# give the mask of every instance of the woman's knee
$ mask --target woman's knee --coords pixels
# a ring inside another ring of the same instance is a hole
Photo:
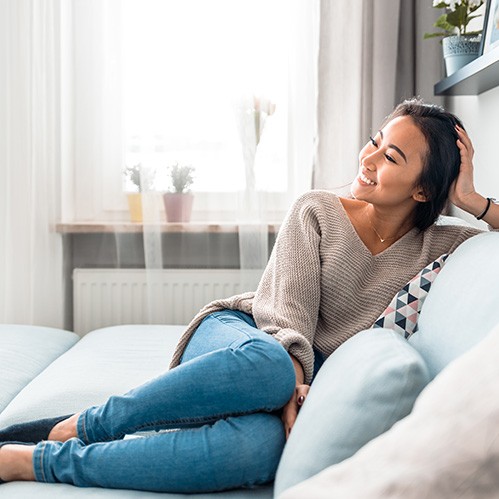
[[[296,377],[294,367],[288,352],[274,339],[270,336],[266,337],[255,337],[243,344],[238,349],[248,360],[248,368],[257,372],[261,383],[272,387],[276,392],[281,393],[285,404],[292,395],[296,384]]]
[[[273,414],[261,413],[256,413],[251,415],[229,418],[215,424],[219,426],[218,431],[223,431],[226,436],[225,442],[226,448],[224,455],[224,465],[218,468],[219,472],[225,474],[229,471],[233,477],[238,477],[236,486],[251,487],[267,483],[273,480],[286,442],[283,425],[279,417]]]

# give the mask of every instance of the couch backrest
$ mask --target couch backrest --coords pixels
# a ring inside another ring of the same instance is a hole
[[[416,348],[426,361],[432,378],[436,376],[447,364],[468,350],[486,336],[499,321],[499,232],[491,232],[477,235],[466,241],[451,255],[434,283],[422,309],[418,324],[418,331],[408,341]]]

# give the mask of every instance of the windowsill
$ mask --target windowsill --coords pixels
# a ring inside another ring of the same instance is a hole
[[[86,222],[68,222],[56,224],[56,232],[63,234],[81,234],[104,233],[142,233],[149,230],[158,230],[163,233],[237,233],[241,225],[246,227],[257,226],[260,224],[246,224],[242,222],[239,224],[223,222],[217,223],[198,222],[182,223],[169,223],[165,222],[153,223],[148,223],[124,221],[95,222],[90,221]],[[280,223],[267,223],[268,234],[278,233]]]

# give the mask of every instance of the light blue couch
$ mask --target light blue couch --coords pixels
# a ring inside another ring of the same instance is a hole
[[[278,473],[276,490],[280,493],[324,469],[349,457],[409,413],[420,391],[449,363],[484,338],[499,321],[499,233],[489,233],[474,237],[462,245],[449,259],[429,294],[420,319],[420,329],[408,342],[391,331],[378,329],[359,334],[344,344],[327,361],[308,397],[284,453]],[[114,393],[122,393],[166,370],[175,345],[183,330],[183,326],[118,326],[94,331],[81,339],[71,332],[39,327],[1,325],[0,330],[0,427],[34,419],[76,412],[91,405],[101,403]],[[84,489],[62,484],[16,482],[0,485],[0,498],[85,498],[89,497],[110,498],[187,497],[183,495],[89,488]],[[256,489],[197,495],[201,498],[273,498],[273,485]],[[356,363],[357,375],[353,377],[351,367]],[[379,378],[372,377],[379,364]]]
[[[17,422],[77,412],[92,405],[102,403],[112,394],[123,393],[166,370],[175,346],[183,330],[183,326],[132,325],[111,327],[93,331],[81,339],[73,333],[56,329],[10,325],[0,325],[0,363],[2,367],[0,377],[0,409],[0,428],[5,427]],[[0,485],[0,498],[64,498],[69,497],[136,498],[159,497],[156,493],[91,488],[83,489],[64,484],[51,484],[16,482]],[[257,499],[273,497],[270,486],[258,490],[199,495],[200,498],[216,497],[231,499],[250,497]],[[174,494],[158,494],[171,499],[186,496]]]

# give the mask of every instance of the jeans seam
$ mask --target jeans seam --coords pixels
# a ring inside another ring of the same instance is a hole
[[[90,441],[86,430],[86,426],[85,421],[86,417],[84,413],[82,413],[77,423],[77,428],[78,430],[78,426],[80,426],[80,428],[83,438],[84,441],[88,444]],[[78,425],[78,424],[80,421],[81,418],[81,425]]]
[[[160,420],[153,423],[149,423],[134,427],[129,428],[123,431],[123,435],[129,434],[149,428],[154,428],[155,426],[181,424],[201,424],[203,425],[213,423],[217,421],[231,417],[237,417],[260,413],[271,413],[281,408],[277,407],[272,409],[261,409],[257,411],[246,411],[234,413],[222,413],[218,415],[210,416],[210,418],[184,418],[173,421],[169,420]]]
[[[47,481],[45,473],[43,463],[43,459],[45,450],[47,443],[43,442],[40,450],[39,457],[39,468],[42,480],[46,483]]]

